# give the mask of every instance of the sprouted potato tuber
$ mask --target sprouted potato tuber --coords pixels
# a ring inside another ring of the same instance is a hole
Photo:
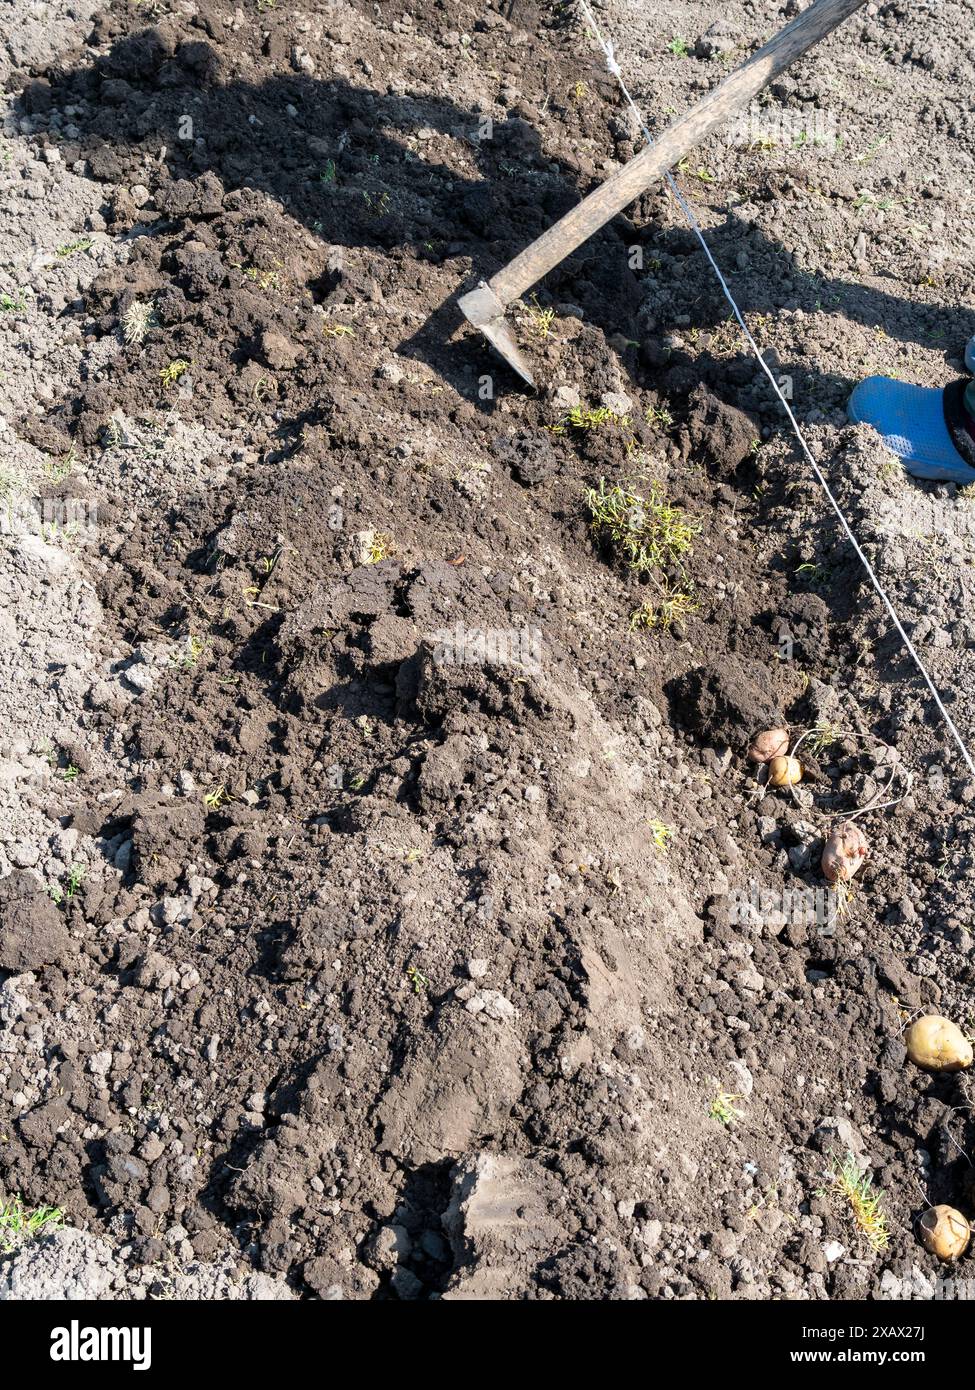
[[[830,883],[851,881],[859,870],[868,854],[869,845],[865,835],[853,821],[847,821],[836,826],[828,838],[824,847],[821,863],[823,874]]]
[[[964,1253],[969,1243],[971,1228],[966,1218],[957,1209],[941,1204],[928,1209],[918,1220],[918,1229],[921,1242],[928,1251],[942,1260],[949,1261],[957,1259]]]
[[[918,1019],[907,1029],[904,1039],[909,1057],[918,1066],[931,1071],[958,1071],[970,1066],[973,1059],[973,1047],[956,1024],[941,1016],[929,1015]]]
[[[776,787],[793,785],[799,782],[802,776],[802,766],[797,758],[790,756],[775,756],[768,763],[769,770],[768,781],[770,785]]]
[[[780,728],[765,731],[755,736],[748,750],[748,757],[750,761],[757,763],[768,763],[774,758],[788,755],[789,737],[787,730]]]

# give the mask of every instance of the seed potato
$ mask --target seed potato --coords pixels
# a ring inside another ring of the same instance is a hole
[[[799,760],[791,756],[775,756],[768,762],[769,772],[768,779],[769,785],[777,787],[793,785],[799,782],[802,776],[802,767]]]
[[[956,1260],[966,1251],[972,1230],[966,1218],[957,1209],[941,1204],[928,1209],[917,1222],[920,1241],[928,1251],[944,1261]]]
[[[787,730],[782,728],[776,728],[757,734],[749,747],[747,755],[750,761],[761,764],[769,762],[774,758],[788,755],[789,737]]]
[[[830,883],[851,881],[860,869],[868,853],[869,844],[865,835],[854,822],[843,822],[835,827],[825,843],[821,862],[822,872]]]
[[[906,1031],[904,1040],[908,1055],[914,1064],[930,1071],[949,1072],[961,1070],[971,1066],[973,1059],[973,1047],[955,1023],[941,1016],[929,1015],[917,1019]]]

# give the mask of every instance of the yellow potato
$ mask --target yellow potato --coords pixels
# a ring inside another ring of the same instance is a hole
[[[774,756],[768,763],[769,770],[768,781],[770,785],[777,787],[791,785],[800,782],[802,775],[802,767],[798,759],[790,756]]]
[[[835,827],[827,840],[822,854],[821,865],[824,876],[832,883],[839,881],[848,882],[855,876],[868,854],[869,844],[865,835],[854,822],[843,822]]]
[[[947,1205],[938,1205],[927,1210],[918,1221],[919,1240],[928,1251],[942,1260],[948,1261],[957,1259],[964,1253],[969,1243],[971,1229],[968,1221],[959,1211]]]
[[[917,1019],[906,1031],[904,1041],[910,1059],[918,1066],[928,1070],[947,1072],[962,1070],[970,1066],[973,1060],[973,1048],[958,1027],[948,1019],[937,1015],[928,1015]]]
[[[748,750],[748,757],[750,761],[757,763],[765,763],[776,757],[780,757],[788,754],[789,738],[787,730],[780,728],[765,731],[755,736]]]

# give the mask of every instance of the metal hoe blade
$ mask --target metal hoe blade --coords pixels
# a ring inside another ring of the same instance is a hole
[[[460,298],[458,304],[468,321],[482,333],[488,341],[513,369],[530,385],[534,386],[533,377],[504,317],[505,308],[486,282],[482,281],[478,287]]]

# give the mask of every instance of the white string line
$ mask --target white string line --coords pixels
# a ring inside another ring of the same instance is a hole
[[[911,658],[922,676],[948,729],[951,733],[971,774],[975,777],[975,763],[959,731],[947,710],[927,670],[903,626],[889,598],[855,536],[806,442],[792,409],[760,351],[717,262],[711,252],[695,214],[681,192],[672,174],[667,170],[665,178],[687,221],[696,235],[751,349],[786,413],[800,446],[841,525],[886,609]],[[655,142],[640,112],[627,87],[615,57],[612,43],[604,39],[586,0],[576,0],[591,30],[605,57],[608,70],[615,78],[625,99],[636,118],[649,146]]]

